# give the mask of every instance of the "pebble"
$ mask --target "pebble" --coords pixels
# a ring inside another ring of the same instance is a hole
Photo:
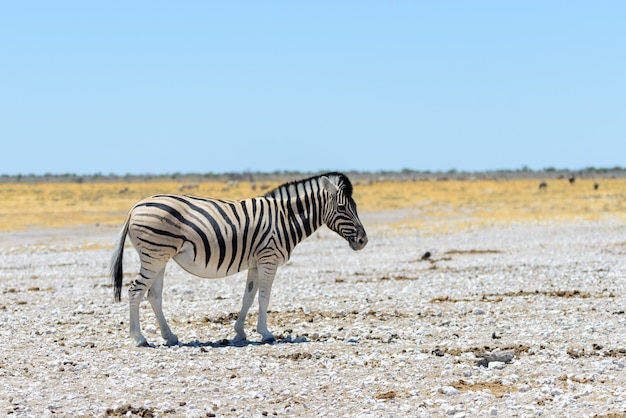
[[[506,367],[506,363],[499,361],[493,361],[488,363],[488,367],[491,369],[495,369],[500,370],[505,368]]]
[[[451,386],[443,386],[438,390],[442,393],[448,396],[454,396],[459,394],[459,390]]]

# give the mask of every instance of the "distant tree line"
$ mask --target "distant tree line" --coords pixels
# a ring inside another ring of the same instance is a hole
[[[269,172],[255,172],[251,171],[216,173],[212,172],[204,173],[136,174],[128,174],[122,175],[111,173],[107,175],[100,173],[81,175],[72,173],[58,174],[47,173],[42,175],[32,174],[20,174],[16,175],[0,174],[0,183],[22,182],[26,183],[47,182],[72,182],[76,183],[91,182],[135,182],[158,181],[252,181],[280,181],[301,178],[335,170],[327,169],[314,172],[283,170],[276,170]],[[626,177],[626,168],[618,166],[609,168],[588,167],[576,170],[561,168],[548,167],[541,170],[534,170],[524,166],[519,169],[506,169],[483,171],[461,171],[454,169],[443,171],[418,170],[409,168],[405,168],[397,171],[390,170],[368,171],[350,170],[344,171],[349,177],[359,179],[395,179],[402,180],[437,179],[441,180],[452,179],[522,178],[560,178],[574,175],[579,178],[589,178],[598,177],[609,178],[613,177],[620,178]]]

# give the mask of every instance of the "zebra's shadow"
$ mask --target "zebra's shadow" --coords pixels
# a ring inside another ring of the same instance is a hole
[[[247,340],[239,341],[224,339],[213,342],[210,341],[206,342],[202,342],[198,340],[187,342],[179,342],[178,346],[182,347],[203,348],[211,347],[212,348],[239,347],[244,347],[252,345],[255,346],[269,345],[288,344],[298,344],[310,342],[306,337],[297,337],[293,338],[290,334],[284,338],[266,342],[260,341],[253,341]]]

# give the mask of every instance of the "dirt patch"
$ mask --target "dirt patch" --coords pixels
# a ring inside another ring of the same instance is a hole
[[[520,297],[545,296],[563,298],[589,298],[594,297],[598,298],[609,297],[614,297],[611,294],[607,295],[602,294],[594,295],[590,294],[590,293],[578,290],[568,290],[546,291],[534,290],[536,291],[528,291],[506,292],[494,294],[484,294],[483,299],[506,297]]]
[[[484,294],[479,298],[453,298],[447,295],[445,296],[439,296],[431,299],[428,303],[446,303],[469,302],[475,302],[479,301],[484,302],[501,302],[504,298],[523,297],[546,296],[560,298],[580,298],[584,299],[589,298],[610,298],[615,296],[611,293],[607,294],[599,294],[593,295],[590,293],[578,290],[541,291],[538,290],[534,291],[522,291]]]
[[[575,359],[590,357],[626,357],[626,348],[622,347],[618,348],[606,348],[599,344],[593,344],[589,347],[579,347],[571,346],[567,348],[567,354],[570,358]]]
[[[479,354],[481,353],[490,352],[497,349],[501,351],[510,351],[514,352],[516,357],[524,353],[528,353],[531,347],[527,345],[512,345],[494,346],[496,347],[486,346],[477,346],[465,348],[453,347],[437,347],[430,352],[437,356],[443,356],[446,354],[453,356],[458,357],[465,353]]]
[[[488,391],[498,398],[502,398],[506,393],[515,392],[518,390],[515,387],[504,385],[501,381],[497,380],[493,382],[468,382],[462,379],[461,379],[449,385],[455,388],[461,392],[466,392],[471,391],[475,392],[488,390]]]
[[[446,255],[465,255],[488,254],[499,254],[503,252],[499,250],[487,249],[480,249],[462,250],[458,250],[452,249],[454,250],[449,250],[444,253]]]
[[[387,392],[379,393],[374,396],[375,399],[386,400],[390,400],[395,398],[399,395],[394,391],[389,391]]]
[[[107,409],[104,416],[111,417],[124,417],[129,416],[147,418],[152,418],[157,416],[161,414],[176,414],[175,410],[162,411],[156,412],[153,408],[139,407],[134,407],[130,405],[125,405],[120,407]]]

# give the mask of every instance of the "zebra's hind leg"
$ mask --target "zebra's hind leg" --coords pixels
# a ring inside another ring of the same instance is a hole
[[[140,273],[136,280],[132,282],[128,292],[129,296],[130,326],[130,335],[135,341],[137,347],[151,347],[151,346],[141,332],[141,328],[139,316],[139,307],[147,290],[149,289],[153,282],[153,280]]]
[[[247,337],[244,329],[245,325],[245,320],[249,309],[256,295],[258,289],[257,270],[256,268],[249,268],[246,283],[246,288],[243,295],[242,306],[234,327],[236,332],[235,342],[241,342],[245,341]]]
[[[153,284],[148,291],[147,299],[149,300],[158,322],[162,337],[166,340],[166,346],[173,346],[178,344],[178,337],[174,334],[172,332],[168,325],[162,310],[162,293],[165,268],[163,268],[158,274]]]
[[[163,317],[162,311],[160,309],[160,300],[162,285],[162,279],[164,274],[166,262],[156,264],[153,262],[148,269],[142,265],[138,277],[131,284],[129,291],[130,327],[130,335],[136,342],[136,347],[153,347],[147,341],[141,331],[141,327],[139,315],[139,308],[145,294],[148,292],[148,296],[155,312],[158,312],[154,307],[154,301],[157,297],[156,294],[158,293],[158,301],[160,316]],[[158,292],[150,293],[151,288],[159,281],[159,277],[161,278],[160,283],[161,289],[157,289]],[[157,318],[161,326],[159,314],[157,314]],[[166,323],[166,329],[171,333]]]

